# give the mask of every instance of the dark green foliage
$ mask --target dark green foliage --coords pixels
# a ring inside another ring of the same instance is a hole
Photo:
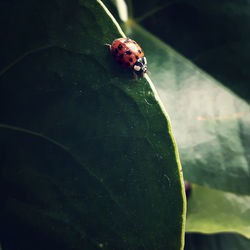
[[[144,79],[135,82],[130,74],[116,65],[104,44],[121,36],[113,22],[99,3],[94,1],[26,1],[20,3],[16,1],[1,3],[3,31],[4,35],[0,42],[1,53],[0,88],[1,112],[0,122],[1,152],[0,178],[1,192],[1,210],[0,241],[4,249],[101,249],[167,249],[179,250],[183,244],[183,233],[185,214],[185,204],[182,180],[177,150],[170,129],[169,123],[148,82]]]

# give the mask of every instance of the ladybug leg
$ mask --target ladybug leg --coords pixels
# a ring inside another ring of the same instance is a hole
[[[109,44],[105,44],[103,45],[110,48],[108,49],[111,49],[111,45]]]
[[[138,79],[138,77],[136,73],[135,72],[134,70],[133,73],[134,79],[132,80],[137,81]]]

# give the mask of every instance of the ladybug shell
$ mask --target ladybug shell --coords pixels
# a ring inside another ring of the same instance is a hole
[[[116,61],[124,66],[124,67],[129,68],[133,68],[133,66],[139,58],[143,57],[145,55],[144,54],[141,48],[135,41],[128,38],[119,38],[115,40],[114,40],[112,44],[110,49],[112,54]]]

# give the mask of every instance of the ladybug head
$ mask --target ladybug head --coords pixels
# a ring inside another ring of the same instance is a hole
[[[138,59],[135,63],[133,67],[134,71],[134,72],[140,76],[143,76],[146,72],[147,74],[147,62],[146,57],[142,57]]]

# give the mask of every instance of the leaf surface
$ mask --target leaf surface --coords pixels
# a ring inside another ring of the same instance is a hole
[[[225,250],[229,249],[234,250],[248,250],[250,246],[250,240],[240,235],[231,233],[224,233],[208,235],[204,234],[198,234],[192,233],[194,234],[187,234],[185,240],[185,250]]]
[[[8,28],[4,28],[4,38],[0,44],[2,57],[0,75],[1,111],[0,124],[2,161],[0,176],[2,205],[0,212],[2,219],[0,240],[4,248],[13,249],[140,249],[181,249],[183,245],[185,210],[185,203],[181,171],[177,150],[165,111],[153,87],[153,83],[144,79],[134,82],[132,75],[120,68],[113,60],[108,50],[103,46],[123,34],[100,1],[26,1],[22,3],[2,3],[6,9],[3,17]],[[20,34],[26,34],[20,42],[18,38]]]

